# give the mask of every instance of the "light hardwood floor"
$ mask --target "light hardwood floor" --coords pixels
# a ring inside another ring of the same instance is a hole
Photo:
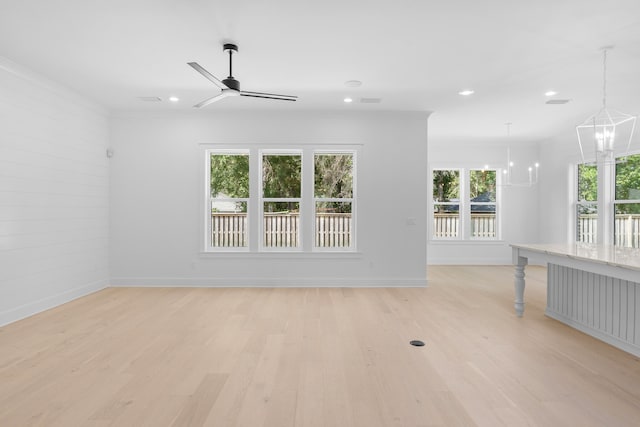
[[[513,309],[513,271],[511,267],[430,267],[427,289],[187,289],[165,288],[143,289],[110,288],[0,329],[0,426],[248,426],[364,426],[640,426],[640,364],[638,359],[544,316],[546,269],[529,266],[526,296],[528,303],[524,318],[516,318]],[[426,347],[410,347],[412,338],[426,341]]]

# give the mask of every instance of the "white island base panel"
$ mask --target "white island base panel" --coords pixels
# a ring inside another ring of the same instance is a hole
[[[551,317],[634,355],[640,358],[640,249],[578,243],[574,244],[512,244],[515,297],[514,307],[517,316],[523,317],[525,309],[526,268],[530,260],[544,263],[548,266],[547,289],[547,303],[546,314]]]
[[[640,283],[599,274],[548,262],[547,281],[547,300],[546,315],[636,356],[640,357]]]

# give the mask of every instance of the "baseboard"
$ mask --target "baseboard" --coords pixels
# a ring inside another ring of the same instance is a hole
[[[427,279],[393,278],[278,278],[182,278],[151,277],[116,277],[111,279],[111,287],[234,287],[360,287],[364,288],[371,287],[377,288],[382,287],[427,287]]]
[[[427,260],[427,265],[494,265],[499,266],[512,264],[511,258],[480,258],[476,257],[462,258],[458,257],[452,258],[447,258],[429,257]]]
[[[547,316],[567,325],[584,333],[600,340],[608,344],[620,349],[637,357],[640,357],[640,347],[626,341],[620,339],[603,331],[593,328],[561,314],[553,311],[548,308],[544,311]]]
[[[108,279],[104,279],[55,295],[40,299],[6,311],[0,312],[0,327],[28,317],[66,303],[76,299],[104,289],[108,287],[109,283]]]

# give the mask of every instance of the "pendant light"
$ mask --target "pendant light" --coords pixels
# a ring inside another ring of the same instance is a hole
[[[582,161],[595,160],[599,157],[604,160],[613,160],[615,154],[626,156],[629,151],[636,122],[636,117],[625,113],[607,108],[607,51],[613,48],[610,46],[603,48],[603,89],[602,108],[597,112],[586,119],[582,124],[577,126],[576,129]],[[593,151],[588,147],[592,143]]]

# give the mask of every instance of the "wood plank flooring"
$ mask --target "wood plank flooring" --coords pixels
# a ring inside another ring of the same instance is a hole
[[[349,426],[637,426],[640,422],[640,360],[544,316],[546,269],[527,266],[526,312],[523,318],[514,317],[512,267],[429,267],[429,288],[343,289],[244,289],[110,288],[0,329],[0,426],[222,426],[226,427]],[[426,347],[409,346],[411,339],[425,340]]]

